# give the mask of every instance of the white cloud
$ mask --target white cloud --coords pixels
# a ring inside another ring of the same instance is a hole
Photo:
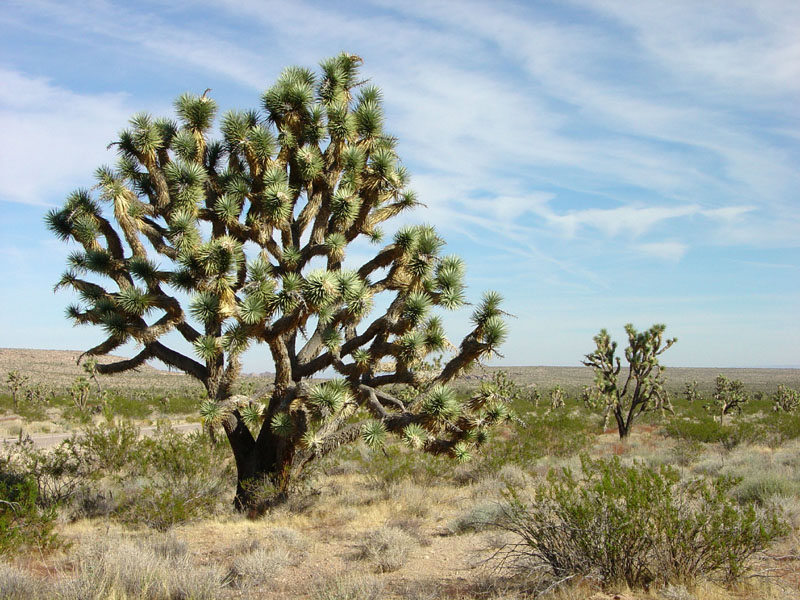
[[[544,214],[545,218],[563,230],[567,235],[571,236],[575,234],[580,226],[591,227],[610,237],[618,236],[623,234],[636,238],[651,230],[658,225],[667,220],[689,216],[698,212],[698,207],[694,205],[670,207],[655,206],[651,207],[635,206],[627,206],[611,209],[591,209],[572,211],[564,215],[558,215],[551,212]]]
[[[688,246],[680,242],[669,241],[665,242],[658,242],[635,245],[635,250],[647,256],[671,262],[678,262],[685,255],[688,250]]]
[[[0,80],[4,81],[0,93],[0,128],[3,132],[4,140],[0,156],[0,200],[46,205],[56,203],[75,186],[91,184],[91,174],[98,165],[114,161],[114,153],[105,149],[133,111],[126,105],[127,97],[122,94],[107,94],[95,95],[79,94],[57,86],[42,78],[33,78],[19,72],[0,68]]]

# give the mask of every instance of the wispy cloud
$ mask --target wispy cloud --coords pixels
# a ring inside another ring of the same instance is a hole
[[[636,249],[643,254],[667,261],[676,262],[680,260],[686,253],[689,248],[684,244],[679,242],[669,241],[664,242],[655,242],[636,245]]]
[[[117,132],[133,111],[128,105],[125,94],[79,94],[54,85],[42,78],[32,78],[22,73],[0,68],[0,78],[3,82],[0,92],[0,128],[3,132],[4,142],[0,151],[0,200],[45,205],[56,203],[72,187],[85,180],[97,165],[113,160],[113,153],[105,151],[107,144],[115,138]]]

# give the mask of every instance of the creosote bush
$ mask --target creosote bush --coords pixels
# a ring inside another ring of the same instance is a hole
[[[515,489],[509,488],[500,525],[520,539],[499,553],[505,565],[535,571],[545,569],[555,580],[577,575],[597,576],[606,585],[624,583],[632,587],[646,587],[707,577],[716,577],[729,582],[740,578],[747,570],[752,556],[766,547],[772,540],[786,532],[786,527],[773,508],[758,509],[752,504],[740,506],[729,496],[735,481],[699,479],[682,482],[677,471],[669,467],[652,468],[640,463],[625,467],[618,458],[593,461],[583,456],[581,473],[577,475],[568,469],[550,472],[546,482],[536,486],[532,502],[525,502]]]

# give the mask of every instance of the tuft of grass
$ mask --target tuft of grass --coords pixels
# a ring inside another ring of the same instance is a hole
[[[310,594],[311,600],[378,600],[384,598],[384,587],[381,581],[374,578],[360,578],[352,577],[339,577],[329,581],[317,582]]]
[[[385,526],[365,534],[363,540],[359,542],[356,558],[370,562],[378,573],[383,573],[397,571],[406,563],[408,554],[415,545],[413,538],[403,530],[389,526]]]
[[[502,505],[498,502],[481,502],[461,514],[448,524],[447,529],[451,534],[459,535],[466,533],[482,531],[496,527],[498,523],[505,513]]]
[[[0,593],[4,600],[30,600],[41,597],[42,587],[37,579],[9,565],[0,563]]]

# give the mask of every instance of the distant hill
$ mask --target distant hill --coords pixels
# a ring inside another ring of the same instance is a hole
[[[4,381],[7,373],[14,370],[30,375],[33,380],[59,386],[67,386],[77,377],[85,374],[82,367],[76,363],[81,351],[0,348],[0,381]],[[742,380],[750,390],[772,393],[780,383],[800,390],[800,369],[668,368],[667,373],[668,387],[673,390],[682,389],[685,382],[698,381],[701,391],[707,392],[713,389],[715,377],[721,373],[730,378]],[[577,393],[585,385],[591,385],[593,378],[591,370],[585,367],[514,366],[477,368],[462,377],[459,383],[470,385],[490,376],[494,371],[505,370],[514,381],[523,386],[535,384],[540,390],[545,391],[560,383],[569,393]],[[116,388],[144,389],[162,385],[166,388],[201,385],[184,374],[158,369],[148,365],[144,365],[136,371],[100,378],[107,384]],[[257,375],[247,375],[243,379],[254,382],[256,388],[271,381],[273,376],[270,372]],[[107,356],[98,358],[101,363],[113,362],[121,357]]]

